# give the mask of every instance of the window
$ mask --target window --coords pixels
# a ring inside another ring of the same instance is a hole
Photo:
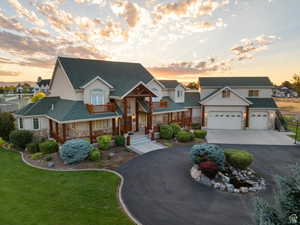
[[[38,128],[39,130],[39,119],[37,118],[33,118],[33,129],[37,130]]]
[[[225,98],[229,98],[230,96],[230,90],[226,89],[222,91],[222,97]]]
[[[21,129],[25,128],[23,126],[23,118],[19,118],[19,128]]]
[[[152,100],[154,102],[159,102],[160,101],[159,92],[157,88],[153,88],[151,89],[153,93],[154,93],[159,97],[153,97]]]
[[[93,129],[95,130],[99,130],[108,129],[112,127],[112,121],[110,120],[97,120],[99,121],[94,121],[93,124]]]
[[[248,96],[251,97],[258,97],[259,95],[259,90],[249,90]]]
[[[181,90],[177,90],[177,97],[179,98],[183,96],[183,91]]]
[[[95,89],[91,91],[91,104],[94,105],[103,105],[104,103],[104,94],[102,89]]]

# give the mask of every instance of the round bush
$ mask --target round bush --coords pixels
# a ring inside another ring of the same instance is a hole
[[[51,153],[58,152],[59,148],[59,146],[57,142],[55,141],[47,141],[43,142],[39,144],[39,148],[42,153],[47,154]]]
[[[31,142],[33,143],[29,143],[26,148],[28,152],[32,154],[36,153],[40,151],[39,147],[39,143],[37,142]]]
[[[181,130],[181,129],[180,125],[179,125],[175,123],[171,124],[170,125],[171,129],[172,127],[173,132],[173,136],[176,136]]]
[[[123,136],[116,136],[115,139],[115,144],[118,146],[125,146],[125,137]]]
[[[99,149],[95,149],[89,153],[89,157],[91,161],[99,161],[101,156],[101,153]]]
[[[171,126],[169,125],[161,125],[160,128],[160,138],[162,139],[166,139],[168,140],[173,138],[173,130]]]
[[[226,160],[230,165],[236,168],[243,170],[247,169],[252,163],[254,159],[254,156],[250,153],[245,151],[229,149],[230,150],[225,150]]]
[[[206,162],[201,162],[199,163],[199,167],[203,174],[209,178],[211,179],[215,178],[216,174],[217,176],[218,170],[218,166],[215,162],[209,161],[204,161]]]
[[[110,135],[103,135],[98,137],[97,136],[97,141],[99,145],[99,148],[102,149],[108,149],[110,147],[112,140],[112,136]]]
[[[12,114],[7,112],[4,112],[0,113],[0,137],[2,137],[5,141],[9,141],[9,135],[14,129],[15,131],[15,120]]]
[[[93,147],[90,143],[84,140],[80,139],[72,139],[74,140],[70,140],[64,143],[62,147],[59,151],[59,154],[62,159],[65,163],[66,164],[70,164],[74,163],[79,162],[87,158],[90,152],[92,151]]]
[[[44,154],[40,152],[39,152],[32,154],[31,157],[32,160],[37,160],[43,158]]]
[[[224,168],[225,160],[224,150],[219,146],[218,145],[208,144],[203,144],[199,145],[194,145],[191,150],[190,153],[190,157],[193,163],[195,164],[199,164],[200,162],[209,161],[215,162],[220,168]]]
[[[204,139],[207,135],[207,131],[205,130],[196,130],[195,129],[194,134],[196,138]]]
[[[181,132],[180,130],[176,137],[177,140],[181,142],[187,142],[192,141],[194,136],[193,135],[191,132],[186,131],[182,130]]]
[[[33,139],[33,133],[31,131],[25,130],[18,130],[11,132],[10,137],[10,141],[13,145],[22,149],[24,149],[26,148],[27,144],[31,143]]]

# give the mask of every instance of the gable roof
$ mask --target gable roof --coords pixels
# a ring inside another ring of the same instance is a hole
[[[182,85],[176,80],[157,80],[165,86],[165,88],[171,88],[169,89],[174,88],[175,88],[179,85]]]
[[[227,86],[232,87],[237,86],[248,87],[246,86],[269,87],[273,87],[273,85],[269,78],[270,77],[200,77],[199,80],[199,85],[203,87],[203,86],[208,87],[222,87]]]
[[[40,80],[38,83],[37,81],[38,86],[44,85],[45,86],[50,85],[50,83],[51,79],[44,79]]]
[[[84,59],[76,58],[58,57],[58,58],[68,77],[74,89],[78,89],[93,79],[98,76],[105,81],[114,87],[111,93],[111,96],[120,97],[122,96],[129,90],[134,86],[141,81],[146,84],[154,78],[142,65],[138,63],[118,62],[100,60]]]
[[[200,106],[200,92],[199,92],[193,91],[195,92],[185,92],[185,99],[184,103],[180,103],[182,104],[186,107]]]

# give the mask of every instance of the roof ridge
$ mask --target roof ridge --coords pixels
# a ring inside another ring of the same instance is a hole
[[[133,62],[119,61],[115,61],[100,59],[92,59],[84,58],[74,57],[58,56],[58,59],[65,59],[78,60],[93,61],[99,61],[104,62],[117,63],[132,64],[136,64],[141,65],[141,63],[137,62]]]

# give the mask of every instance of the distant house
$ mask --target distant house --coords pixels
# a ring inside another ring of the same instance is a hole
[[[42,92],[46,94],[49,94],[49,90],[50,84],[51,79],[43,79],[39,78],[38,81],[34,87],[34,94],[39,93],[37,92]]]
[[[298,97],[298,93],[294,90],[286,87],[277,87],[274,91],[273,95],[274,97],[283,98],[291,98]]]

